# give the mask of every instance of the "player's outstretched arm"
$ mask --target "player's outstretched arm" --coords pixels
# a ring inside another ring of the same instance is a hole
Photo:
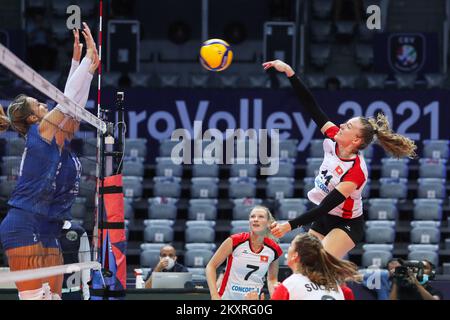
[[[326,130],[331,127],[336,125],[330,121],[328,117],[317,103],[314,97],[310,91],[306,86],[295,73],[291,66],[280,60],[274,60],[263,63],[264,70],[271,68],[273,68],[280,72],[284,72],[289,79],[293,88],[302,104],[307,110],[311,115],[314,121],[320,129],[323,134],[325,134]]]

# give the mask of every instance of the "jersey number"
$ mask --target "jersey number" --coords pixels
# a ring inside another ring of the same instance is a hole
[[[249,276],[250,277],[252,273],[256,272],[259,268],[259,266],[256,266],[248,264],[245,266],[250,269],[251,269],[251,271],[247,273],[247,274],[244,279],[244,280],[248,280]]]
[[[321,171],[321,173],[323,176],[326,182],[325,181],[325,186],[328,186],[329,183],[332,178],[332,175],[328,175],[327,177],[328,170],[323,170],[325,171]]]

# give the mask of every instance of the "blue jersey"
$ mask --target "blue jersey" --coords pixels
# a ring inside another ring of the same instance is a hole
[[[72,220],[71,212],[71,208],[79,192],[79,188],[81,175],[81,163],[76,155],[70,151],[68,143],[67,142],[62,152],[56,175],[56,190],[50,208],[48,215],[49,220]]]
[[[26,143],[21,162],[18,181],[8,202],[10,206],[32,213],[45,216],[47,215],[56,190],[55,177],[60,158],[60,154],[55,139],[50,143],[41,137],[39,133],[38,125],[31,125],[26,136]]]

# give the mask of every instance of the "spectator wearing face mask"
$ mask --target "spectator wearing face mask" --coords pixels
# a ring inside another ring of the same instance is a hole
[[[174,247],[170,245],[165,245],[167,246],[162,247],[160,251],[160,260],[156,266],[149,272],[146,280],[145,281],[145,288],[152,288],[152,272],[188,272],[188,269],[183,265],[176,262],[177,258],[176,251]]]

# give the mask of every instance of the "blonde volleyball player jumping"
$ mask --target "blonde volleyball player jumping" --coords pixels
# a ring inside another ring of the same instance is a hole
[[[367,182],[368,173],[364,158],[360,151],[365,149],[376,138],[377,142],[386,152],[391,154],[395,157],[415,157],[416,146],[411,139],[395,133],[391,130],[387,117],[381,114],[375,118],[355,117],[338,126],[331,122],[317,103],[309,90],[296,75],[290,66],[279,60],[275,60],[263,63],[264,69],[274,68],[278,71],[285,73],[305,109],[310,113],[312,118],[326,138],[323,143],[324,159],[320,167],[319,173],[315,179],[315,187],[308,192],[308,198],[317,206],[297,218],[281,224],[275,222],[271,227],[274,236],[281,237],[288,232],[293,229],[312,222],[310,233],[322,240],[325,250],[338,258],[342,258],[363,238],[364,226],[362,202],[361,194]]]

